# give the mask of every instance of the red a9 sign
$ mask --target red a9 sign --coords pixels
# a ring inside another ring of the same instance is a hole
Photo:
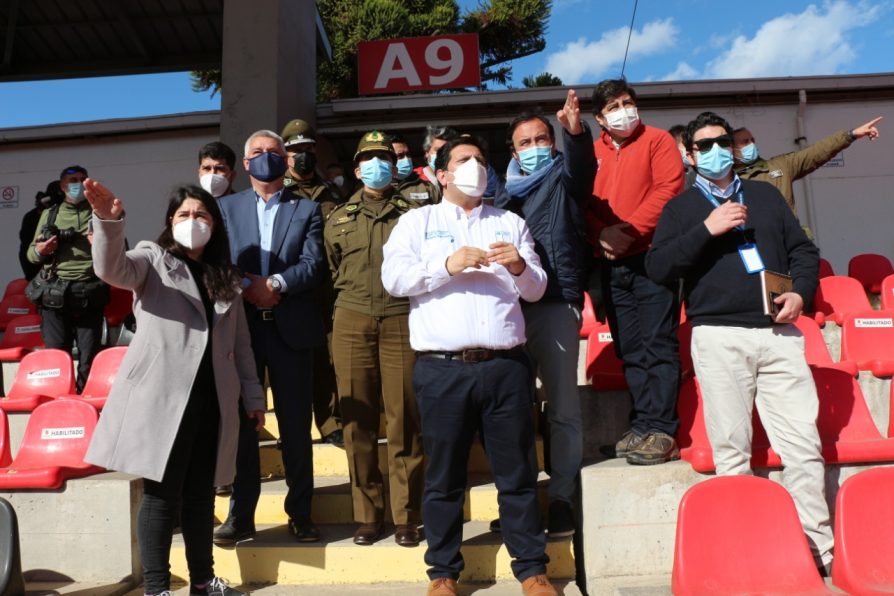
[[[358,46],[358,86],[360,95],[382,93],[480,86],[478,34],[458,34],[442,36],[406,38],[361,42]]]

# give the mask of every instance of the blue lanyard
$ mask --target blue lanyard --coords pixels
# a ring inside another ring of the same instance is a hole
[[[695,186],[699,189],[705,198],[716,208],[720,207],[720,203],[715,196],[705,191],[703,187],[696,184]],[[744,196],[741,190],[736,193],[736,199],[738,203],[744,205]],[[736,226],[736,229],[743,231],[745,230],[745,226]]]

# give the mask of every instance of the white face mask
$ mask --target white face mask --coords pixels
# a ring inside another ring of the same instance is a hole
[[[200,184],[203,189],[210,193],[213,197],[217,198],[223,195],[229,188],[230,184],[228,178],[222,175],[213,173],[209,173],[201,176],[200,179]]]
[[[211,227],[207,224],[196,219],[189,218],[174,225],[172,229],[172,234],[175,241],[187,249],[191,250],[204,247],[210,239],[211,235]]]
[[[625,138],[631,134],[640,123],[638,112],[636,107],[623,107],[605,115],[606,126],[612,133]]]
[[[483,196],[485,190],[487,186],[487,172],[484,166],[478,162],[475,158],[471,158],[456,169],[453,173],[454,178],[453,183],[462,193],[468,196],[477,198]]]
[[[340,175],[333,177],[332,181],[335,185],[340,187],[344,185],[345,180],[344,176]]]

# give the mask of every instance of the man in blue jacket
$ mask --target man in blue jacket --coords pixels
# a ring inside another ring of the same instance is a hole
[[[571,536],[574,532],[572,503],[582,458],[581,416],[577,380],[580,329],[584,287],[587,277],[586,263],[592,250],[588,249],[584,223],[579,204],[591,196],[597,166],[593,150],[593,138],[587,124],[580,119],[579,100],[574,90],[569,90],[564,107],[555,114],[563,129],[564,154],[556,151],[553,127],[544,116],[528,113],[518,116],[510,124],[506,139],[513,158],[508,167],[505,188],[496,198],[495,206],[513,211],[525,219],[535,241],[535,248],[548,278],[547,290],[540,302],[523,304],[528,350],[542,383],[546,397],[551,439],[548,532],[551,538]]]

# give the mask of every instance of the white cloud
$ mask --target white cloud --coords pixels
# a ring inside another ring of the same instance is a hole
[[[695,78],[699,78],[700,73],[694,68],[686,62],[679,62],[675,70],[662,77],[662,81],[671,81],[690,80]]]
[[[883,10],[882,6],[862,0],[853,3],[846,0],[836,0],[823,3],[821,7],[812,4],[799,14],[788,13],[765,22],[751,39],[741,35],[732,40],[731,47],[706,65],[704,75],[709,78],[747,78],[752,77],[833,74],[856,59],[857,53],[845,35],[853,30],[869,25]]]
[[[597,41],[588,41],[583,37],[574,42],[567,43],[562,50],[551,54],[547,57],[546,70],[562,79],[565,84],[576,84],[587,78],[594,80],[600,79],[614,67],[620,67],[623,61],[629,28],[623,27],[603,33]],[[656,54],[674,46],[680,30],[674,23],[672,18],[649,22],[638,31],[634,29],[630,42],[628,62],[637,58]]]

